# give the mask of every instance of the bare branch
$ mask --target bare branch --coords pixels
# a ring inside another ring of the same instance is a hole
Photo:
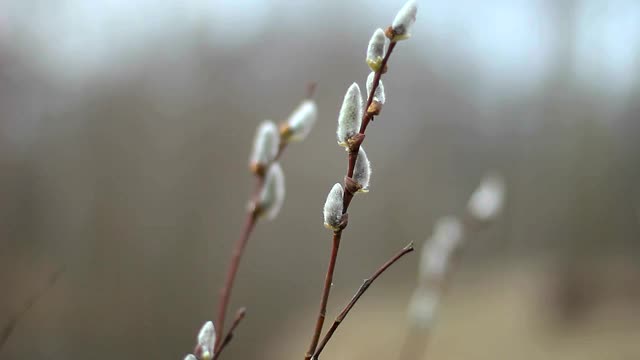
[[[17,326],[20,320],[24,317],[40,298],[42,298],[47,291],[57,282],[61,274],[65,271],[65,267],[62,266],[50,274],[49,278],[43,288],[26,300],[21,309],[11,317],[8,323],[4,326],[0,332],[0,350],[4,347],[13,332]]]
[[[317,349],[313,355],[313,359],[318,359],[320,354],[339,326],[346,317],[350,311],[375,280],[391,266],[397,261],[405,255],[415,250],[411,242],[374,272],[370,278],[366,279],[347,305],[345,307],[336,318],[317,348]]]

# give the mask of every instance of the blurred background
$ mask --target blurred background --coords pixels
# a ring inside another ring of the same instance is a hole
[[[248,315],[224,356],[230,359],[301,359],[309,342],[330,247],[330,234],[322,226],[321,209],[329,188],[345,174],[346,156],[335,140],[336,117],[344,92],[354,80],[363,86],[369,70],[364,62],[367,41],[375,28],[389,25],[403,1],[59,0],[4,0],[0,2],[0,289],[0,329],[20,313],[19,321],[0,349],[0,359],[181,359],[192,349],[199,326],[214,316],[215,304],[233,242],[239,235],[252,182],[247,162],[255,127],[262,119],[284,120],[301,100],[309,81],[317,81],[318,122],[308,139],[287,149],[282,161],[287,180],[287,199],[277,220],[259,224],[241,266],[230,310],[247,305]],[[370,193],[354,201],[337,268],[328,314],[331,319],[373,269],[411,240],[419,247],[440,215],[462,215],[467,199],[486,171],[493,169],[505,175],[508,197],[501,219],[470,239],[446,297],[426,357],[430,359],[637,359],[640,355],[640,140],[640,2],[633,0],[522,0],[452,1],[422,0],[412,40],[398,44],[385,79],[388,103],[369,129],[366,148],[374,169]],[[327,347],[325,358],[345,359],[396,358],[406,333],[406,307],[416,282],[418,255],[410,255],[397,264],[370,289]],[[64,271],[51,287],[48,279],[62,267]],[[41,293],[27,312],[21,310]]]

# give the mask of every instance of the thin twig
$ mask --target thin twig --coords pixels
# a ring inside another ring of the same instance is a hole
[[[235,319],[228,332],[224,338],[217,352],[214,353],[213,360],[217,360],[221,353],[231,341],[233,339],[235,330],[244,318],[246,314],[246,308],[242,307],[236,313]]]
[[[226,312],[229,302],[232,289],[239,266],[241,258],[243,254],[250,236],[256,224],[257,216],[255,209],[249,212],[241,235],[237,242],[233,252],[231,261],[225,282],[220,294],[220,301],[218,305],[218,311],[216,327],[216,336],[218,339],[222,339],[224,331],[224,324]],[[221,348],[220,346],[216,346],[215,353],[219,352]],[[257,187],[261,189],[261,185]]]
[[[391,42],[381,63],[380,69],[375,73],[372,86],[369,92],[360,130],[355,137],[357,139],[349,149],[347,175],[345,178],[345,189],[343,197],[343,214],[346,214],[354,194],[347,185],[349,181],[353,176],[356,161],[361,143],[364,141],[365,134],[368,123],[373,119],[374,115],[367,110],[373,101],[375,92],[379,85],[382,74],[387,68],[387,63],[393,50],[396,46],[396,42]],[[315,328],[309,348],[305,355],[305,360],[309,360],[316,351],[317,344],[321,334],[324,321],[330,288],[325,280],[325,285],[321,297],[320,308]],[[342,228],[334,233],[334,245],[331,256],[330,265],[327,271],[326,279],[332,280],[334,267],[335,258],[338,250],[335,244],[335,237],[341,238]]]
[[[323,288],[319,315],[317,321],[312,341],[306,354],[305,359],[310,359],[315,350],[318,343],[326,315],[326,309],[330,292],[332,286],[333,278],[341,237],[341,231],[334,232],[331,255],[325,279],[324,287]]]
[[[24,304],[21,310],[16,313],[2,329],[0,332],[0,350],[4,347],[19,322],[24,316],[35,304],[58,280],[61,274],[65,271],[65,267],[62,266],[51,274],[43,288],[38,292],[32,295]]]
[[[347,305],[336,318],[334,322],[325,335],[313,355],[313,360],[318,359],[320,354],[339,326],[360,298],[377,278],[396,262],[405,255],[413,251],[414,251],[413,243],[410,243],[385,263],[377,270],[373,274],[370,278],[366,279]]]

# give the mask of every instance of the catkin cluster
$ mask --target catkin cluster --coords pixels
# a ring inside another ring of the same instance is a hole
[[[289,143],[303,141],[310,132],[317,118],[317,107],[314,101],[306,98],[279,127],[272,120],[266,120],[259,124],[254,139],[249,161],[250,170],[259,180],[258,192],[249,204],[249,211],[255,218],[264,217],[268,220],[273,220],[278,214],[285,198],[285,183],[283,170],[278,161],[282,151]],[[202,327],[197,337],[197,343],[193,354],[189,354],[183,359],[188,360],[213,360],[216,350],[216,331],[213,323],[209,320]]]
[[[366,88],[368,96],[364,101],[359,85],[355,82],[349,86],[343,100],[338,116],[338,122],[336,134],[338,144],[355,156],[355,163],[353,167],[353,176],[345,178],[344,188],[339,182],[333,185],[327,197],[324,207],[324,226],[334,231],[341,231],[346,225],[346,220],[343,216],[349,203],[345,201],[346,196],[352,196],[358,193],[368,192],[371,173],[371,164],[366,152],[361,145],[364,136],[363,121],[379,114],[386,100],[385,88],[379,76],[387,70],[384,61],[389,44],[410,38],[410,30],[415,21],[417,12],[417,2],[412,0],[406,3],[397,14],[391,26],[386,29],[376,29],[370,39],[367,47],[365,61],[371,71],[366,80]]]
[[[317,118],[317,107],[314,101],[307,99],[301,103],[284,123],[278,128],[272,120],[264,120],[257,128],[249,163],[251,171],[257,176],[263,179],[264,183],[258,197],[250,205],[257,215],[263,215],[269,220],[274,219],[278,214],[284,200],[285,192],[284,174],[278,160],[281,151],[288,143],[302,141],[307,137]]]
[[[492,221],[498,216],[503,206],[505,197],[505,186],[502,177],[496,174],[488,174],[471,196],[467,204],[467,218],[464,222],[453,216],[447,216],[440,219],[436,222],[432,235],[425,242],[422,248],[418,274],[419,281],[409,304],[409,319],[411,323],[419,328],[427,329],[433,326],[436,311],[443,291],[442,286],[450,270],[451,260],[455,253],[463,244],[465,239],[472,230],[470,224],[484,224]]]

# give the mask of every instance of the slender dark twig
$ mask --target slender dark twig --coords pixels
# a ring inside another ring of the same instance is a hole
[[[239,267],[240,261],[245,249],[250,236],[256,224],[257,216],[258,215],[255,208],[248,213],[242,233],[234,249],[224,285],[220,294],[220,301],[218,307],[218,311],[216,329],[216,336],[218,339],[222,339],[224,331],[224,324],[226,312],[229,302],[232,288]],[[215,353],[219,352],[221,348],[220,346],[216,346]],[[260,189],[261,185],[257,187]]]
[[[217,352],[213,355],[213,360],[216,360],[220,355],[220,354],[232,340],[234,336],[234,332],[240,323],[244,318],[246,314],[246,308],[242,307],[236,313],[235,319],[228,332],[222,341]]]
[[[35,304],[58,280],[61,274],[65,271],[65,267],[60,267],[49,276],[47,282],[41,290],[30,297],[24,304],[21,310],[12,316],[8,323],[4,326],[0,332],[0,350],[2,349],[15,329],[19,322],[24,316]]]
[[[341,237],[341,231],[334,232],[331,255],[325,279],[324,287],[323,288],[320,309],[320,313],[317,320],[314,335],[308,351],[306,354],[305,359],[310,359],[315,350],[318,343],[326,315],[326,309],[330,292],[332,286],[333,276],[339,248]]]
[[[360,146],[364,139],[366,130],[368,123],[373,119],[374,114],[368,110],[373,101],[375,92],[379,85],[382,73],[386,71],[387,67],[387,63],[393,50],[397,43],[392,41],[389,46],[385,55],[381,63],[380,69],[375,73],[372,86],[368,95],[367,101],[359,133],[354,138],[354,142],[349,148],[347,176],[345,178],[345,182],[343,200],[343,214],[346,214],[354,193],[349,185],[353,176],[356,162]],[[338,249],[335,245],[335,237],[341,238],[342,228],[334,233],[334,245],[322,295],[321,297],[320,308],[315,328],[309,348],[305,355],[305,360],[309,360],[316,350],[317,344],[321,334],[323,326],[333,272]],[[327,287],[327,279],[330,283]]]
[[[385,263],[377,270],[373,274],[370,278],[366,279],[347,305],[345,307],[336,318],[334,322],[325,335],[313,355],[313,360],[317,359],[330,339],[331,339],[336,330],[360,298],[377,278],[396,262],[405,255],[413,251],[414,251],[413,243],[410,243]]]

